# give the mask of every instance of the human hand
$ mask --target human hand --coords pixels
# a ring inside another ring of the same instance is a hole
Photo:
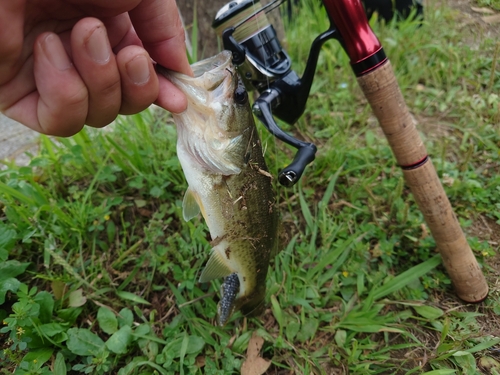
[[[151,59],[171,70],[192,74],[185,52],[184,31],[179,17],[175,0],[115,0],[111,1],[93,0],[8,0],[0,2],[0,111],[9,117],[39,132],[51,135],[70,136],[80,131],[85,124],[95,127],[102,127],[113,121],[119,113],[128,114],[140,112],[154,102],[172,112],[182,112],[187,104],[185,96],[166,79],[156,75]]]

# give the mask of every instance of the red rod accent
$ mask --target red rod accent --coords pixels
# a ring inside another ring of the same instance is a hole
[[[346,50],[351,60],[351,64],[355,64],[370,57],[379,51],[382,47],[379,41],[369,26],[363,6],[359,0],[323,0],[327,12],[340,34],[344,40]]]

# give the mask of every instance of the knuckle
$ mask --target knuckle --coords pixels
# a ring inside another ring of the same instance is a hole
[[[89,96],[87,88],[83,86],[69,93],[63,96],[61,102],[65,103],[65,108],[80,108],[88,106],[88,102]]]
[[[104,99],[109,98],[113,98],[119,94],[121,90],[121,83],[119,79],[112,79],[114,80],[109,80],[103,83],[101,87],[97,90],[98,94],[98,96],[103,98]]]
[[[60,121],[60,119],[56,119],[52,117],[44,121],[40,121],[40,126],[43,133],[47,135],[63,137],[69,137],[74,135],[78,133],[82,129],[84,125],[83,121],[75,121],[75,119],[72,121]]]
[[[140,90],[136,92],[130,92],[123,96],[123,100],[122,105],[120,109],[120,114],[124,114],[126,115],[138,113],[146,109],[155,101],[157,97],[157,92],[152,89],[150,90]]]
[[[72,92],[66,92],[58,98],[52,97],[49,104],[45,104],[47,108],[44,115],[40,120],[40,126],[45,134],[66,137],[71,136],[77,133],[83,128],[88,108],[88,94],[86,88],[83,87]]]
[[[86,124],[95,127],[102,127],[107,125],[115,119],[118,113],[121,103],[121,84],[119,80],[114,80],[109,82],[105,82],[103,86],[97,90],[90,93],[89,110],[86,122]]]

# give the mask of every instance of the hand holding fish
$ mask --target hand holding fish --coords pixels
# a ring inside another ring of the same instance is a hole
[[[156,76],[151,59],[171,70],[191,74],[185,51],[184,31],[179,17],[175,0],[116,0],[110,1],[88,0],[9,0],[0,2],[0,111],[9,117],[39,132],[52,135],[69,136],[78,132],[85,124],[96,127],[102,127],[113,121],[119,113],[128,114],[140,112],[154,102],[173,112],[182,112],[187,106],[185,95],[164,78]]]

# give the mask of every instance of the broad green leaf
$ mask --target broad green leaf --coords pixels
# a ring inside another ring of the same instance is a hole
[[[423,305],[424,306],[413,306],[413,307],[417,313],[423,317],[428,319],[430,320],[434,320],[440,317],[444,314],[443,310],[440,309],[435,307]]]
[[[67,346],[69,350],[73,353],[77,355],[84,356],[95,356],[103,349],[105,345],[103,340],[98,336],[87,329],[76,328],[72,328],[67,331],[68,337]]]
[[[204,348],[205,342],[203,338],[198,336],[193,335],[189,337],[187,349],[186,353],[189,354],[195,354],[199,352]]]
[[[41,325],[38,328],[41,333],[46,336],[51,337],[56,335],[66,330],[61,324],[57,323],[49,323]]]
[[[57,316],[70,325],[75,323],[76,320],[81,313],[82,312],[82,308],[68,308],[64,309],[61,309],[56,312]]]
[[[2,305],[5,301],[5,297],[7,292],[9,291],[16,292],[21,284],[20,281],[14,278],[11,278],[0,281],[0,305]]]
[[[423,373],[420,375],[447,375],[456,374],[456,370],[450,369],[438,369],[440,370],[435,370]]]
[[[140,325],[135,328],[134,333],[135,334],[139,336],[144,336],[148,335],[151,331],[149,324],[145,323]]]
[[[0,249],[3,250],[10,250],[14,243],[17,234],[15,230],[11,229],[4,225],[0,225]],[[0,261],[4,261],[7,259],[6,256],[2,255],[0,259]]]
[[[133,322],[133,314],[131,310],[127,308],[123,308],[119,313],[119,316],[117,317],[120,328],[121,327],[126,326],[124,325],[132,326]]]
[[[477,372],[477,368],[476,361],[474,357],[471,353],[464,351],[459,351],[455,353],[454,352],[453,356],[455,360],[460,367],[464,372],[466,374],[476,374]]]
[[[54,307],[54,302],[53,295],[46,291],[41,291],[34,297],[34,301],[40,305],[40,309],[39,318],[42,323],[49,323],[52,319],[52,315]]]
[[[137,303],[150,305],[150,303],[146,300],[132,293],[123,291],[117,291],[116,294],[119,297],[123,299],[132,301]]]
[[[285,327],[285,334],[287,338],[290,342],[292,342],[299,331],[300,329],[300,323],[296,321],[293,320],[288,322],[287,323]]]
[[[42,349],[37,349],[29,351],[24,357],[23,356],[22,362],[32,363],[36,365],[34,366],[39,369],[46,362],[51,358],[53,351],[53,349],[49,348],[40,348]]]
[[[156,198],[160,197],[163,192],[163,190],[158,186],[154,186],[154,187],[150,189],[150,195]]]
[[[26,269],[29,265],[29,263],[22,263],[16,260],[9,260],[4,262],[0,262],[0,284],[4,280],[10,279],[15,277],[25,272]]]
[[[116,332],[118,328],[118,321],[114,313],[109,309],[105,307],[100,307],[97,313],[97,320],[101,329],[106,333],[110,335]]]
[[[181,355],[181,349],[182,343],[184,339],[184,335],[176,338],[170,341],[163,349],[163,353],[167,353],[171,358],[179,358]],[[186,350],[185,354],[196,354],[200,352],[203,348],[205,344],[204,338],[193,335],[188,337],[187,343]]]
[[[347,334],[345,330],[338,329],[334,337],[336,344],[340,347],[344,347],[346,340]]]
[[[8,250],[7,250],[4,248],[0,248],[0,262],[3,262],[8,259],[9,254]]]
[[[157,342],[146,339],[139,339],[138,341],[138,345],[144,355],[149,359],[153,361],[154,361],[159,352],[159,345]]]
[[[118,354],[122,354],[126,353],[128,346],[132,339],[132,331],[130,326],[123,326],[117,331],[107,340],[105,344],[108,349],[114,353]]]
[[[65,361],[64,356],[61,352],[58,352],[56,356],[56,359],[54,365],[54,375],[66,375],[67,373],[67,369]]]
[[[297,336],[297,340],[301,342],[304,342],[312,338],[316,332],[318,328],[319,324],[318,320],[313,318],[314,317],[308,317],[310,318],[306,319],[301,328]]]
[[[82,289],[78,289],[70,293],[68,305],[71,307],[78,307],[82,306],[86,303],[87,299],[83,294],[83,290]]]

